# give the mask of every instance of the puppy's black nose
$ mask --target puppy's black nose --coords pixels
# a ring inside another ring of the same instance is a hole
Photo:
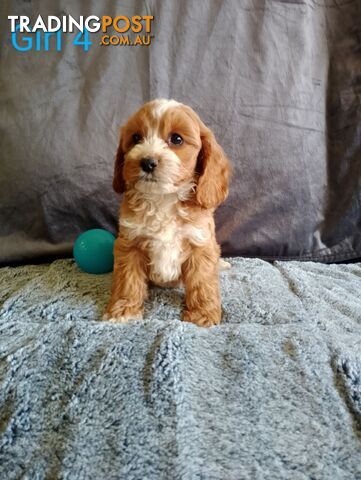
[[[157,165],[157,161],[150,157],[142,158],[140,164],[143,171],[147,173],[151,173],[155,168]]]

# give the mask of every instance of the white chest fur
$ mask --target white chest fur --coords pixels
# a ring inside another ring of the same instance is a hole
[[[154,199],[149,199],[145,202],[143,209],[138,209],[134,217],[120,219],[120,226],[130,239],[134,239],[138,237],[144,238],[149,259],[149,276],[152,281],[160,284],[172,282],[178,280],[181,275],[181,267],[184,260],[183,241],[187,239],[191,243],[195,245],[202,245],[209,239],[209,232],[205,231],[198,227],[187,222],[187,213],[180,207],[176,198],[169,195]]]
[[[149,250],[148,252],[150,260],[150,279],[156,283],[163,283],[175,281],[179,279],[181,274],[182,256],[182,235],[181,228],[176,220],[163,219],[165,220],[160,231],[156,234],[149,237]]]

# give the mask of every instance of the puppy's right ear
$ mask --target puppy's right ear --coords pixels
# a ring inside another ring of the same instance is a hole
[[[124,192],[125,190],[125,184],[123,174],[124,156],[124,152],[122,148],[122,135],[121,135],[117,151],[114,168],[113,183],[113,188],[115,192],[120,194]]]

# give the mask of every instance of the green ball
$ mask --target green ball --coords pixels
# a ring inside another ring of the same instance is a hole
[[[113,252],[115,238],[113,234],[103,229],[91,229],[80,234],[74,243],[73,250],[73,254],[75,261],[79,268],[88,273],[97,274],[101,274],[111,272],[113,268],[114,259]]]

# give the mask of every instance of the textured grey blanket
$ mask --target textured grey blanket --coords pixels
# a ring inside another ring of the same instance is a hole
[[[179,321],[183,291],[152,289],[147,305],[145,321],[121,326],[98,321],[109,292],[110,275],[94,276],[81,273],[71,261],[58,261],[48,266],[30,266],[0,270],[1,316],[0,358],[0,479],[228,479],[361,479],[361,265],[326,265],[298,262],[269,264],[259,260],[232,259],[232,270],[222,273],[224,324],[207,330]]]

